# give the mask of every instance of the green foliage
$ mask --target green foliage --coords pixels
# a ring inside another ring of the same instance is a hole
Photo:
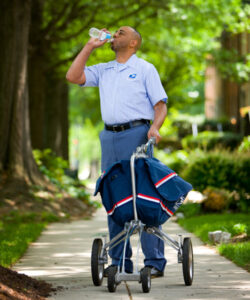
[[[60,157],[58,157],[49,149],[42,150],[44,151],[38,150],[33,150],[34,156],[37,163],[41,172],[57,187],[57,197],[60,198],[63,196],[62,192],[66,192],[72,197],[77,198],[81,200],[88,205],[92,206],[99,207],[99,202],[91,201],[90,196],[85,187],[79,180],[71,178],[65,175],[65,169],[68,165],[68,163]],[[40,187],[36,187],[36,189],[40,189]]]
[[[250,135],[249,135],[245,137],[244,136],[243,140],[240,145],[238,149],[238,152],[250,152]]]
[[[250,72],[250,57],[249,53],[244,56],[240,56],[237,51],[236,49],[228,50],[223,48],[219,51],[214,51],[214,53],[213,57],[215,58],[215,62],[213,62],[217,65],[222,77],[238,83],[243,83],[248,81],[249,80]]]
[[[155,155],[157,158],[158,159],[170,168],[174,170],[174,171],[178,173],[184,170],[184,169],[187,165],[189,161],[189,153],[183,150],[175,151],[171,153],[165,153],[164,151],[160,150],[155,150]]]
[[[217,148],[227,148],[231,150],[235,149],[240,143],[242,139],[242,137],[238,134],[237,134],[230,132],[219,132],[205,131],[200,133],[196,136],[189,135],[182,139],[182,145],[185,150],[195,149],[198,147],[204,150],[211,150]]]
[[[200,215],[201,211],[201,205],[197,203],[186,203],[184,204],[178,209],[178,213],[181,212],[184,214],[185,218],[189,218],[195,216]]]
[[[188,181],[192,184],[194,188],[202,192],[207,186],[211,186],[219,188],[224,188],[230,191],[249,192],[250,164],[250,155],[239,155],[223,151],[224,152],[213,152],[203,153],[203,156],[194,158],[182,173],[181,175]]]
[[[223,244],[218,246],[219,253],[227,258],[231,260],[238,265],[250,271],[250,242],[239,242],[241,243],[229,244]]]
[[[238,223],[239,224],[235,224],[232,229],[233,235],[244,234],[242,233],[247,233],[247,226],[246,224]]]
[[[238,33],[247,31],[249,9],[248,5],[243,6],[240,0],[229,0],[193,1],[185,0],[181,1],[171,0],[163,2],[152,0],[135,2],[131,0],[121,2],[117,0],[110,2],[98,0],[92,2],[81,0],[76,3],[69,2],[66,6],[64,2],[56,4],[52,1],[45,1],[43,26],[42,31],[46,33],[46,38],[53,44],[53,52],[57,53],[49,56],[53,58],[53,65],[59,65],[64,74],[74,58],[89,38],[88,31],[90,27],[108,28],[112,33],[122,25],[127,24],[136,28],[142,33],[143,40],[141,49],[138,53],[139,56],[154,64],[158,70],[164,86],[169,96],[168,106],[194,113],[203,113],[204,91],[204,75],[207,64],[206,59],[208,53],[212,53],[216,60],[216,66],[224,73],[231,78],[231,72],[234,78],[241,78],[245,81],[247,70],[247,60],[236,55],[231,51],[229,60],[221,48],[219,38],[225,29],[229,32]],[[81,88],[71,85],[70,104],[70,118],[73,123],[77,123],[83,119],[90,118],[94,124],[100,122],[99,97],[97,88]],[[104,62],[114,59],[114,54],[110,49],[110,44],[105,44],[104,46],[95,50],[91,55],[88,61],[88,65]],[[190,92],[198,92],[198,97],[192,97]],[[228,66],[226,71],[222,70],[224,65]],[[82,19],[83,15],[88,17]]]
[[[50,149],[41,150],[35,149],[37,150],[33,150],[33,154],[40,171],[45,175],[46,175],[49,180],[55,184],[59,184],[63,181],[64,171],[68,166],[68,164],[66,160],[64,160],[60,157],[56,156],[56,154]]]
[[[101,151],[99,137],[99,132],[103,129],[103,125],[100,121],[98,124],[94,124],[90,119],[86,119],[85,122],[72,125],[70,131],[70,156],[72,160],[77,160],[80,164],[80,168],[85,163],[89,163],[94,160],[98,160],[101,155]]]

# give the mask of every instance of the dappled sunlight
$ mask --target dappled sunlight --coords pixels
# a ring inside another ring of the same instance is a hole
[[[110,297],[106,287],[106,280],[105,278],[102,287],[96,287],[92,284],[90,263],[92,243],[95,237],[100,237],[107,227],[105,211],[102,209],[97,211],[96,217],[92,220],[80,221],[64,224],[55,223],[50,225],[51,234],[46,231],[47,234],[41,236],[37,242],[32,244],[26,254],[15,267],[19,272],[51,282],[55,286],[60,285],[67,289],[69,293],[75,290],[81,290],[84,286],[84,290],[90,299],[105,299]],[[178,240],[178,234],[183,233],[184,237],[189,235],[192,239],[194,254],[194,278],[193,285],[189,287],[184,284],[182,264],[177,262],[177,251],[166,244],[165,255],[168,261],[165,270],[165,274],[163,278],[157,278],[152,280],[152,286],[150,294],[142,294],[141,285],[136,282],[127,282],[134,300],[147,299],[162,299],[163,292],[170,299],[213,299],[210,295],[216,295],[215,298],[221,300],[228,299],[228,290],[232,299],[244,299],[249,290],[249,274],[244,270],[237,267],[232,263],[223,257],[219,256],[213,246],[206,247],[200,240],[184,230],[171,220],[163,225],[163,231]],[[127,299],[126,287],[124,283],[118,286],[115,299]],[[136,259],[138,235],[136,234],[131,237],[131,242],[133,250],[133,261],[135,265]],[[144,256],[140,248],[139,265],[140,270],[143,266]],[[57,295],[58,300],[65,291]]]
[[[84,253],[58,253],[53,255],[53,257],[86,257],[90,258],[91,252],[86,252]]]

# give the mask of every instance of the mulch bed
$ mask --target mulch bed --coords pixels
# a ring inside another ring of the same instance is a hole
[[[0,265],[0,299],[3,300],[43,300],[50,295],[50,293],[57,291],[55,288],[52,288],[52,285],[47,283],[44,281],[37,280],[23,274],[20,274],[10,269],[5,268]]]

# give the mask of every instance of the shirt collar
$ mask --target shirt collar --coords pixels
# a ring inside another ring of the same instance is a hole
[[[135,55],[137,54],[133,54],[127,61],[124,65],[124,67],[128,67],[127,66],[131,67],[135,67],[136,63],[138,59],[139,58]],[[116,60],[115,60],[108,62],[106,65],[105,69],[111,68],[115,68],[117,64]]]
[[[135,67],[136,63],[138,59],[139,58],[135,55],[137,54],[133,54],[127,61],[125,64],[126,65],[130,67]]]

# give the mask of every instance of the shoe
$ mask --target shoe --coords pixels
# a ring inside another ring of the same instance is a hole
[[[113,267],[117,267],[117,265],[111,265],[113,264],[109,265],[106,269],[105,267],[103,275],[104,277],[108,277],[108,273],[110,268]],[[132,271],[125,270],[125,272],[130,274],[134,272]],[[121,272],[121,267],[120,270]]]
[[[141,271],[146,267],[151,269],[151,278],[163,277],[164,276],[164,272],[162,271],[160,271],[156,268],[152,266],[145,266]]]

